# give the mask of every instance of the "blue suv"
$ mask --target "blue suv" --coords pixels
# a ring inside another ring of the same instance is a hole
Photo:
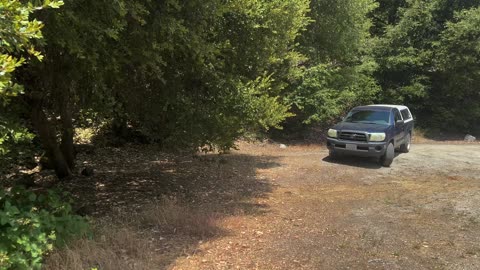
[[[395,150],[406,153],[410,150],[412,136],[414,124],[414,120],[410,111],[406,106],[394,105],[372,105],[368,106],[354,107],[342,121],[328,130],[328,134],[327,145],[329,149],[331,157],[335,157],[341,154],[346,154],[367,157],[378,157],[380,161],[381,165],[388,167],[392,164],[395,154]]]

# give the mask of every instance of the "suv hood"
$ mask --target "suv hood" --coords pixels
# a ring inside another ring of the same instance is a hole
[[[390,126],[388,125],[371,124],[361,123],[339,122],[341,123],[336,124],[333,128],[339,131],[349,130],[354,131],[359,131],[372,133],[373,132],[386,132],[387,130]]]

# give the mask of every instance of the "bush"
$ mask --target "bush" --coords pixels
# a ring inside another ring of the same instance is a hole
[[[330,64],[320,64],[308,68],[302,76],[301,81],[297,88],[288,95],[287,99],[302,112],[298,116],[304,118],[302,123],[308,125],[317,123],[324,124],[334,121],[354,107],[360,105],[368,104],[372,102],[380,89],[376,82],[371,76],[377,65],[371,61],[365,61],[364,63],[350,67],[340,67]]]
[[[63,201],[57,192],[52,191],[48,191],[42,194],[38,194],[21,187],[16,187],[9,190],[0,190],[0,269],[39,269],[44,255],[51,251],[54,246],[63,244],[74,235],[83,234],[87,233],[88,229],[88,224],[84,218],[72,214],[72,210],[70,204]]]
[[[35,136],[28,129],[25,121],[17,117],[13,116],[11,111],[4,110],[4,109],[0,103],[0,175],[10,173],[14,167],[31,167],[36,165],[33,157],[38,149],[31,143]]]

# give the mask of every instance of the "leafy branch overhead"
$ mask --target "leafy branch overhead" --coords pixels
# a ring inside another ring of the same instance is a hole
[[[43,23],[36,19],[30,19],[31,14],[37,11],[47,8],[58,8],[63,5],[63,1],[59,0],[46,0],[41,3],[35,4],[18,0],[0,0],[0,7],[1,14],[0,19],[0,56],[0,101],[5,103],[8,96],[14,96],[22,92],[22,87],[12,80],[12,75],[15,69],[23,65],[29,58],[33,57],[41,61],[43,57],[34,45],[33,40],[42,38],[42,31]]]

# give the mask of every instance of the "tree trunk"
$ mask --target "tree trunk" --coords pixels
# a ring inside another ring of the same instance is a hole
[[[63,179],[67,177],[71,176],[72,172],[58,144],[56,137],[56,133],[47,117],[41,107],[40,102],[36,101],[33,101],[31,116],[32,121],[34,126],[43,145],[47,155],[53,164],[55,172],[59,179]]]
[[[124,116],[118,116],[114,118],[112,122],[112,130],[115,136],[119,138],[126,139],[128,136],[128,131],[127,122]]]
[[[60,148],[67,163],[70,169],[73,170],[75,165],[75,159],[74,142],[73,138],[74,134],[74,131],[72,117],[72,112],[70,106],[70,102],[69,97],[65,97],[63,102],[61,106],[61,120],[62,130],[61,143]]]

